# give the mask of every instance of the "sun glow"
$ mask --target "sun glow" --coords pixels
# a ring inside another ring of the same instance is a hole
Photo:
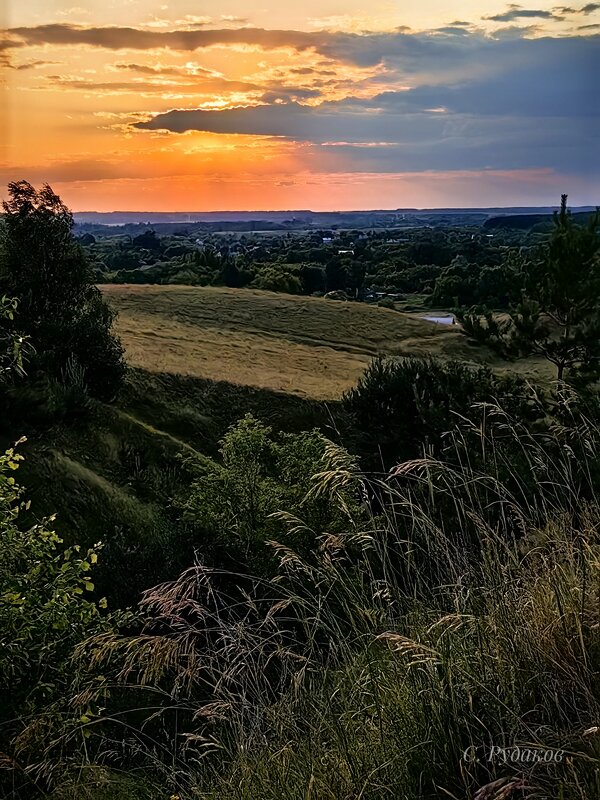
[[[491,0],[463,4],[459,20],[449,1],[435,0],[409,8],[393,2],[374,3],[366,15],[363,2],[348,0],[341,15],[338,2],[308,0],[301,7],[269,2],[259,9],[245,0],[229,0],[220,5],[178,0],[163,5],[143,0],[87,3],[85,9],[67,6],[57,0],[32,0],[27,4],[9,3],[9,16],[0,54],[4,66],[1,165],[3,183],[13,179],[51,180],[76,207],[94,208],[119,200],[119,208],[138,208],[140,201],[165,208],[212,207],[218,201],[228,207],[344,207],[413,205],[450,202],[452,182],[472,196],[456,176],[470,171],[484,203],[539,202],[567,181],[574,200],[591,203],[596,176],[583,157],[593,138],[591,90],[583,70],[600,30],[595,4],[560,10],[545,1],[532,10]],[[573,97],[581,99],[559,118],[555,114]],[[530,177],[541,168],[549,178],[541,184]],[[536,139],[541,128],[548,140],[542,149]]]

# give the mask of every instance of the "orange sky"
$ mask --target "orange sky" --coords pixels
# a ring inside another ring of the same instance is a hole
[[[422,3],[372,2],[366,15],[364,0],[306,0],[301,4],[228,0],[222,2],[125,0],[64,3],[53,0],[8,1],[0,58],[3,67],[0,166],[2,182],[24,178],[38,184],[48,180],[74,210],[121,210],[330,209],[490,205],[552,204],[564,190],[574,204],[596,203],[599,169],[596,145],[599,3],[580,3],[565,9],[543,1],[526,7],[488,0],[463,2],[458,20],[454,4],[443,0]]]

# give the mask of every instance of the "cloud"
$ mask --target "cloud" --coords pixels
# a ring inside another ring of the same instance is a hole
[[[590,3],[583,7],[578,9],[571,7],[559,7],[557,10],[564,14],[579,14],[588,15],[593,13],[600,9],[600,3]]]
[[[114,63],[111,68],[116,70],[129,71],[149,75],[187,76],[194,75],[212,77],[223,77],[218,75],[213,71],[194,64],[187,64],[184,66],[164,66],[160,64],[153,65],[134,63]]]
[[[523,9],[520,5],[510,4],[507,11],[491,16],[484,17],[481,19],[497,22],[511,22],[523,18],[533,18],[550,19],[560,21],[565,17],[556,14],[552,11],[537,9]]]
[[[78,90],[116,94],[126,93],[184,95],[204,95],[218,93],[236,92],[255,93],[262,91],[258,85],[241,81],[235,81],[213,76],[200,76],[199,80],[191,82],[158,79],[154,82],[138,80],[126,81],[98,81],[75,77],[59,75],[46,76],[46,81],[55,86],[65,89]]]
[[[3,184],[13,180],[17,180],[26,175],[28,180],[34,183],[84,181],[95,181],[123,177],[123,172],[127,172],[127,164],[112,163],[105,161],[85,159],[79,159],[71,161],[40,166],[0,166],[0,176]]]
[[[78,6],[57,11],[59,15],[64,17],[73,16],[89,16],[90,11]]]
[[[600,53],[596,37],[563,37],[526,40],[487,40],[482,51],[480,43],[470,51],[487,69],[472,71],[470,79],[436,76],[436,82],[418,85],[403,91],[386,91],[369,98],[350,98],[305,105],[291,94],[264,94],[259,104],[220,110],[171,110],[135,124],[137,130],[197,131],[283,138],[307,144],[315,160],[341,158],[357,170],[389,172],[431,169],[520,169],[528,167],[593,171],[596,133],[600,112],[596,99],[596,74],[600,73]]]
[[[303,76],[337,76],[338,74],[337,70],[328,69],[324,69],[312,67],[303,67],[295,68],[293,67],[288,71],[292,74]]]
[[[515,120],[511,118],[411,111],[390,98],[387,110],[376,113],[363,111],[359,106],[332,104],[325,109],[294,104],[232,109],[221,111],[172,111],[136,125],[137,129],[181,131],[193,130],[254,135],[290,137],[308,143],[303,155],[322,169],[334,170],[339,161],[347,171],[389,173],[405,171],[460,169],[524,169],[529,167],[573,170],[588,174],[595,171],[588,158],[594,147],[596,122],[574,126],[569,118],[550,118],[542,122],[534,117]],[[540,135],[541,126],[546,133]]]
[[[270,49],[288,47],[304,50],[319,44],[319,35],[294,31],[269,30],[256,28],[158,31],[118,26],[94,27],[57,23],[30,27],[19,27],[8,30],[10,35],[19,38],[6,40],[5,47],[48,44],[58,46],[78,45],[82,44],[112,50],[128,49],[133,50],[145,50],[163,48],[182,51],[191,51],[216,45],[250,44]]]
[[[6,64],[10,68],[19,71],[24,71],[53,65],[57,65],[63,62],[55,61],[33,60],[35,61],[26,62],[19,64]]]
[[[9,32],[11,38],[5,46],[43,45],[47,44],[56,46],[85,45],[113,50],[148,50],[165,48],[183,52],[216,46],[248,45],[266,49],[290,48],[300,52],[312,50],[326,58],[363,67],[375,66],[384,63],[400,63],[406,71],[422,69],[428,59],[435,59],[438,65],[451,67],[462,60],[472,61],[472,51],[485,45],[487,39],[482,32],[466,37],[458,36],[444,37],[427,32],[418,34],[401,29],[391,32],[363,33],[320,31],[272,30],[257,28],[219,29],[160,31],[118,26],[92,27],[64,24],[51,24],[38,26],[13,28]],[[460,43],[461,38],[469,42],[470,53]],[[462,26],[450,26],[453,33],[457,33]]]
[[[429,108],[447,107],[451,112],[461,114],[524,117],[539,116],[570,116],[574,120],[599,113],[595,75],[600,74],[600,50],[597,37],[563,37],[526,40],[501,40],[487,39],[484,44],[471,42],[464,43],[464,50],[474,63],[480,62],[485,68],[457,78],[444,72],[447,55],[443,50],[435,71],[430,60],[426,66],[434,72],[434,80],[422,82],[406,91],[381,93],[370,99],[348,100],[344,103],[324,103],[311,111],[329,121],[330,114],[348,111],[371,115],[375,119],[383,112],[389,112],[392,107],[399,111],[422,111]],[[239,133],[250,132],[265,135],[294,136],[294,125],[285,121],[285,111],[266,107],[237,109],[231,112],[231,119],[236,119],[245,127]],[[201,112],[197,119],[190,117],[196,112],[176,112],[149,120],[148,127],[157,128],[163,122],[176,125],[170,130],[179,130],[178,124],[218,124],[227,118],[216,112],[215,118],[205,115],[213,112]],[[347,138],[328,135],[327,139]],[[293,105],[289,114],[293,117]]]
[[[22,48],[26,46],[26,42],[12,38],[8,38],[0,39],[0,52],[4,53],[12,49]]]
[[[174,24],[176,25],[181,22],[184,24],[195,26],[204,26],[212,22],[212,17],[204,15],[205,16],[191,15],[185,15],[182,21],[177,20]]]
[[[322,92],[318,89],[314,89],[299,87],[292,87],[286,86],[278,89],[273,87],[259,98],[259,103],[268,105],[279,104],[286,104],[300,102],[304,100],[316,99],[322,96]]]
[[[530,29],[510,28],[497,31],[491,36],[479,29],[468,33],[463,25],[448,25],[442,30],[418,33],[401,30],[359,34],[350,32],[326,31],[271,30],[260,28],[185,29],[162,31],[119,26],[97,27],[63,24],[51,24],[42,26],[12,28],[4,44],[5,49],[30,45],[51,45],[56,46],[85,45],[114,51],[123,50],[145,51],[163,49],[184,53],[211,47],[249,46],[270,50],[285,48],[309,55],[314,53],[331,62],[336,62],[336,70],[341,63],[364,69],[379,68],[395,72],[398,81],[436,82],[438,75],[444,80],[449,76],[467,79],[475,68],[488,71],[491,58],[494,63],[500,59],[526,58],[526,54],[519,48],[524,38],[534,32]],[[493,45],[501,43],[493,40],[502,40],[503,49]]]
[[[208,110],[175,110],[160,114],[146,121],[137,123],[134,127],[144,130],[167,130],[178,134],[192,130],[217,133],[233,133],[249,135],[276,136],[295,138],[310,138],[316,136],[319,120],[325,119],[325,112],[319,109],[319,114],[309,107],[293,102],[285,104],[265,104],[228,109],[219,112]]]
[[[265,139],[261,145],[286,148],[316,171],[368,172],[385,174],[430,170],[551,169],[589,175],[598,169],[595,154],[599,112],[595,76],[600,73],[599,37],[592,35],[526,38],[531,30],[509,26],[489,34],[458,20],[435,31],[417,33],[398,30],[385,32],[302,31],[249,28],[163,30],[59,24],[11,29],[3,45],[5,51],[29,45],[84,45],[112,50],[145,51],[146,56],[122,57],[112,66],[114,81],[73,75],[54,75],[45,84],[74,91],[182,97],[181,106],[194,104],[196,108],[177,108],[138,120],[132,127],[143,137],[145,131],[165,131],[174,136],[185,131],[276,138],[275,144]],[[287,48],[302,54],[297,58],[280,53],[284,65],[264,66],[242,81],[231,81],[196,64],[161,63],[167,50],[185,54],[213,46],[245,46],[268,49]],[[239,92],[235,107],[209,111],[205,93],[220,95]],[[510,6],[511,20],[545,18],[551,13]],[[120,117],[123,127],[132,119]]]
[[[453,35],[468,36],[470,32],[462,26],[449,25],[438,28],[430,33],[440,34]]]
[[[516,37],[523,38],[534,38],[540,31],[540,27],[536,25],[508,25],[495,30],[493,35],[495,39],[511,40]]]

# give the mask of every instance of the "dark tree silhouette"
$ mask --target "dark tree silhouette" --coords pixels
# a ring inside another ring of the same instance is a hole
[[[30,373],[39,371],[63,380],[71,373],[78,372],[91,395],[103,398],[113,397],[120,385],[125,370],[122,345],[111,332],[114,314],[93,282],[93,272],[80,245],[73,235],[73,218],[71,212],[47,184],[37,191],[27,180],[8,184],[9,198],[2,204],[5,212],[0,243],[0,293],[18,300],[15,323],[20,333],[28,337],[34,350],[30,360]]]

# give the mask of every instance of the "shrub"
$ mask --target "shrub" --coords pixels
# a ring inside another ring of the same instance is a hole
[[[39,758],[39,734],[62,728],[62,718],[73,676],[71,662],[75,646],[88,636],[110,628],[110,619],[102,616],[100,610],[106,601],[94,602],[91,574],[98,557],[99,545],[84,552],[77,546],[62,548],[62,541],[50,526],[54,518],[44,519],[29,527],[20,526],[20,518],[29,508],[13,476],[22,458],[13,447],[0,456],[0,752],[14,755],[22,765],[31,756]]]
[[[279,265],[273,265],[262,269],[250,285],[254,288],[291,294],[302,294],[302,284],[299,277],[287,270],[284,271]]]
[[[343,528],[346,516],[334,513],[328,496],[311,492],[313,475],[322,469],[327,459],[328,441],[317,431],[275,436],[270,428],[248,414],[226,432],[220,447],[221,463],[203,460],[196,478],[187,494],[184,509],[185,518],[197,527],[199,545],[204,553],[220,564],[229,564],[236,569],[251,570],[256,574],[270,574],[273,568],[272,553],[266,542],[274,539],[283,541],[307,556],[316,546],[315,531],[326,524],[332,533]],[[303,525],[291,533],[275,514],[282,510],[303,516]],[[349,508],[353,506],[352,494],[348,493],[345,500]]]
[[[455,361],[445,361],[433,358],[391,358],[373,360],[356,386],[343,396],[343,407],[352,417],[352,444],[363,457],[365,468],[372,470],[387,469],[400,461],[419,456],[424,452],[440,453],[445,443],[444,435],[452,428],[459,416],[471,415],[473,403],[500,401],[511,412],[517,412],[527,418],[538,413],[531,405],[532,392],[525,381],[516,377],[498,377],[488,368]]]
[[[393,300],[389,298],[384,298],[380,300],[379,300],[377,304],[379,307],[388,309],[393,310],[395,310],[395,304]]]

